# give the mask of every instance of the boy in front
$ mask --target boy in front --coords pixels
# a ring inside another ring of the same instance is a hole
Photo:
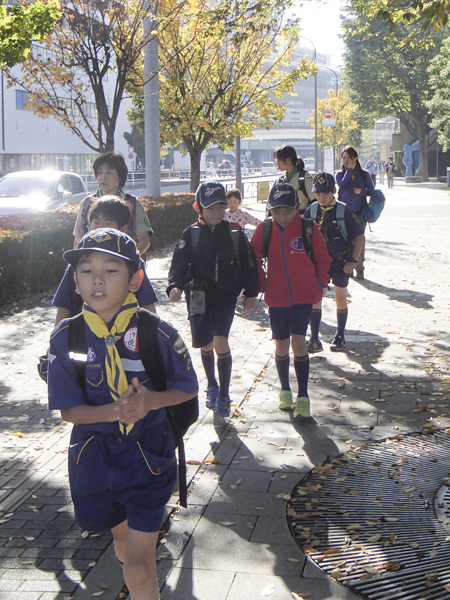
[[[359,224],[357,215],[346,207],[342,207],[345,224],[345,236],[339,224],[338,204],[342,204],[333,197],[336,192],[335,181],[333,175],[323,172],[315,177],[313,187],[319,206],[315,211],[310,205],[305,213],[306,218],[317,211],[315,219],[324,238],[328,252],[332,260],[329,270],[329,274],[334,287],[337,315],[337,331],[331,342],[330,350],[335,352],[344,350],[346,346],[345,335],[345,328],[348,316],[347,299],[347,289],[349,278],[355,268],[364,243],[364,232]],[[307,347],[309,353],[322,352],[323,346],[319,339],[319,331],[322,313],[322,306],[321,301],[313,306],[311,321],[311,335]]]
[[[83,311],[87,349],[84,386],[80,384],[74,360],[82,360],[80,356],[69,353],[69,320],[62,320],[51,336],[48,378],[50,410],[60,410],[63,419],[74,424],[69,451],[69,478],[76,520],[83,529],[90,531],[112,530],[118,559],[124,566],[124,577],[132,600],[158,600],[159,594],[155,564],[155,551],[165,505],[171,495],[176,478],[176,463],[174,442],[165,407],[185,402],[197,394],[197,382],[187,350],[177,332],[163,320],[158,323],[157,340],[165,370],[167,391],[153,392],[139,353],[137,333],[139,315],[135,296],[143,277],[139,253],[134,242],[128,235],[112,229],[99,229],[83,236],[77,249],[66,252],[64,258],[75,270],[77,288],[84,301]]]
[[[330,260],[322,237],[315,223],[312,232],[312,257],[308,256],[303,244],[304,222],[298,211],[298,199],[296,189],[288,183],[274,184],[270,192],[267,208],[271,213],[273,221],[267,256],[267,271],[263,269],[264,256],[263,223],[258,226],[252,238],[251,243],[258,265],[260,289],[265,292],[265,300],[269,308],[270,323],[276,346],[275,362],[281,385],[279,396],[279,408],[283,410],[294,410],[294,418],[310,417],[310,402],[308,394],[309,360],[305,338],[313,304],[319,301],[328,282],[328,271]],[[297,399],[294,403],[289,380],[289,351],[291,344],[294,355],[294,365],[298,387]]]

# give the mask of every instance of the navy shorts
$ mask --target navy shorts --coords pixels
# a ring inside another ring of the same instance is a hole
[[[331,261],[328,273],[332,282],[335,286],[344,288],[348,286],[349,278],[350,276],[343,271],[343,268],[345,264],[345,260],[336,258]]]
[[[177,469],[174,440],[167,418],[162,424],[145,430],[140,434],[138,439],[121,433],[117,423],[111,423],[106,433],[88,433],[74,425],[69,450],[69,479],[76,520],[82,529],[93,532],[108,530],[127,520],[130,528],[144,532],[155,532],[160,530],[165,506],[170,499],[176,481]]]
[[[193,315],[189,317],[191,327],[192,339],[192,346],[195,348],[201,348],[210,344],[215,336],[219,336],[228,337],[234,317],[237,298],[233,297],[228,297],[213,304],[206,307],[206,313],[203,315]]]
[[[272,331],[272,338],[275,340],[284,340],[290,338],[291,335],[301,335],[305,336],[307,331],[308,326],[312,312],[312,304],[298,304],[288,307],[269,307],[269,311],[270,323]]]

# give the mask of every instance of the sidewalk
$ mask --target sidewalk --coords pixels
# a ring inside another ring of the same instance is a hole
[[[332,298],[324,299],[322,335],[325,351],[311,358],[310,395],[316,427],[303,427],[292,423],[291,415],[277,410],[279,390],[265,304],[258,302],[253,315],[236,315],[230,342],[233,354],[232,397],[236,403],[234,416],[229,420],[215,418],[204,406],[204,393],[200,393],[200,418],[186,439],[189,477],[193,480],[188,510],[171,508],[170,526],[157,551],[162,600],[255,600],[267,596],[273,600],[290,600],[299,596],[313,600],[357,598],[306,558],[287,528],[285,497],[314,466],[355,446],[417,429],[431,420],[440,427],[450,427],[448,390],[450,379],[448,313],[450,290],[448,279],[450,196],[440,184],[398,185],[392,190],[382,187],[387,199],[385,211],[366,240],[366,281],[350,281],[349,314],[346,352],[330,353],[328,343],[334,335],[335,305]],[[36,374],[37,356],[45,351],[54,314],[47,295],[2,312],[0,324],[0,568],[0,600],[79,600],[98,596],[104,600],[117,600],[123,585],[122,575],[114,560],[110,534],[84,535],[73,521],[66,467],[69,427],[62,422],[58,414],[46,412],[46,388]],[[184,305],[169,304],[163,294],[170,256],[152,259],[147,269],[160,299],[158,313],[178,328],[189,346],[190,338]],[[206,386],[198,350],[191,351],[203,391]],[[426,404],[428,409],[418,413],[413,409]],[[258,215],[263,206],[251,205]]]

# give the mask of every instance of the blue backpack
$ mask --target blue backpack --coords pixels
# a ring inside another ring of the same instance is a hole
[[[378,189],[374,189],[370,197],[369,201],[363,209],[361,213],[360,220],[369,223],[375,223],[380,216],[384,208],[385,204],[385,197],[383,193]]]

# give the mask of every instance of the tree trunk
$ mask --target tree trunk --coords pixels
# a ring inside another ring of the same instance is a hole
[[[195,192],[200,183],[200,167],[201,153],[196,146],[190,145],[188,148],[190,156],[191,171],[190,186],[190,192]]]
[[[419,166],[416,170],[415,175],[422,176],[424,182],[429,180],[428,167],[428,149],[427,126],[427,120],[428,112],[423,106],[415,107],[412,101],[412,117],[415,124],[419,146]]]

